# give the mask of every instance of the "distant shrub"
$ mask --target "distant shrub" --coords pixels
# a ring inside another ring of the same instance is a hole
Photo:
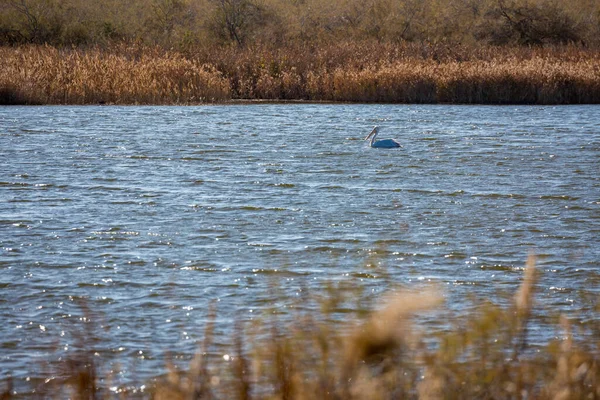
[[[252,0],[209,0],[213,7],[209,24],[209,28],[215,37],[222,43],[234,43],[241,47],[248,43],[270,20],[276,20],[277,18],[270,9],[260,2]]]
[[[574,43],[582,41],[581,29],[578,25],[562,6],[551,0],[538,4],[532,4],[526,1],[510,0],[499,0],[496,6],[486,13],[484,22],[478,27],[476,36],[481,39],[488,40],[491,44],[498,45],[516,44],[525,45],[560,44]]]
[[[0,3],[0,44],[32,43],[65,46],[78,45],[104,45],[108,42],[126,40],[161,46],[166,49],[235,44],[240,47],[267,43],[279,45],[306,43],[325,45],[334,42],[352,40],[360,41],[371,40],[389,43],[413,42],[418,43],[473,43],[516,44],[520,45],[566,43],[585,41],[587,45],[600,45],[600,2],[585,0],[572,0],[566,5],[557,0],[379,0],[366,2],[361,0],[225,0],[108,0],[101,2],[74,0],[6,0]]]

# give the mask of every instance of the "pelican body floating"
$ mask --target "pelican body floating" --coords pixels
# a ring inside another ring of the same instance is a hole
[[[365,139],[366,140],[370,139],[370,147],[377,148],[396,148],[401,147],[400,143],[393,139],[385,139],[375,140],[378,133],[379,127],[375,126],[373,129]]]

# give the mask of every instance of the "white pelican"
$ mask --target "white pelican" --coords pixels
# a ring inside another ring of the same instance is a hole
[[[370,146],[374,148],[396,148],[401,147],[400,143],[393,139],[385,139],[375,140],[378,133],[379,127],[375,126],[373,129],[365,139],[366,141],[371,137]]]

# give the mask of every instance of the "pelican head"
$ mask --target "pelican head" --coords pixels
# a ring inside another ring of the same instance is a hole
[[[376,135],[378,134],[379,128],[378,126],[374,126],[374,127],[371,132],[367,135],[364,140],[369,140],[372,136],[374,141]]]

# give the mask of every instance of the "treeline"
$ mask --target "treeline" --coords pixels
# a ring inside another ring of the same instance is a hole
[[[0,104],[186,104],[244,99],[416,103],[557,104],[600,103],[600,2],[596,0],[571,0],[568,4],[555,0],[127,0],[0,0]]]
[[[100,2],[87,0],[0,0],[0,45],[45,44],[56,46],[79,46],[104,45],[116,42],[135,42],[183,51],[209,45],[233,45],[242,47],[259,44],[278,47],[284,44],[297,43],[321,44],[339,40],[372,41],[387,43],[418,42],[505,45],[534,45],[576,43],[584,46],[598,45],[600,41],[600,2],[592,0],[482,0],[255,0],[104,0]]]

